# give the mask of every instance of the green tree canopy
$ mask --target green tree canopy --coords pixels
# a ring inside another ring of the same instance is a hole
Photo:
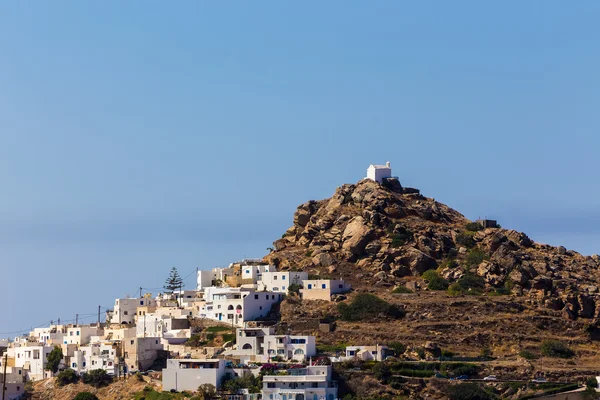
[[[172,293],[176,290],[181,288],[183,285],[183,280],[175,267],[172,267],[169,276],[165,282],[164,288],[168,293]]]
[[[60,363],[63,357],[62,349],[60,347],[56,346],[55,346],[53,350],[48,354],[45,369],[50,371],[55,374],[58,371]]]
[[[98,397],[92,393],[88,392],[80,392],[75,396],[74,400],[98,400]]]

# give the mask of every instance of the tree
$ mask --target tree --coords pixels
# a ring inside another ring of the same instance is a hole
[[[175,267],[172,267],[169,276],[165,282],[164,288],[168,293],[172,293],[176,290],[181,288],[183,284],[183,280]]]
[[[45,369],[52,372],[54,374],[57,372],[61,361],[63,357],[62,349],[60,347],[56,346],[55,346],[53,350],[48,354]]]
[[[85,384],[91,385],[97,388],[109,384],[112,380],[112,376],[108,375],[106,371],[102,369],[95,369],[83,374],[82,379]]]
[[[201,399],[206,400],[212,400],[216,398],[216,389],[214,385],[210,384],[203,384],[199,386],[198,390],[198,394]]]
[[[74,400],[99,400],[97,396],[92,393],[88,392],[80,392],[75,396]]]
[[[58,386],[65,386],[69,384],[73,384],[78,382],[79,378],[75,371],[71,369],[67,369],[63,371],[62,371],[58,374],[56,378],[56,382]]]

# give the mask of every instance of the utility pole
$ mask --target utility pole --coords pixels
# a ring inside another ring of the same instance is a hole
[[[75,325],[76,327],[78,324],[78,314],[76,314]]]
[[[98,308],[97,325],[99,328],[100,326],[100,322],[101,316],[100,318],[101,312],[101,307],[99,304]]]
[[[6,384],[6,379],[7,371],[6,373],[7,367],[8,354],[9,353],[5,352],[4,357],[3,375],[2,394],[2,400],[5,400]]]
[[[142,289],[144,288],[140,287],[139,289],[140,293],[140,296],[139,296],[141,300],[142,296]]]

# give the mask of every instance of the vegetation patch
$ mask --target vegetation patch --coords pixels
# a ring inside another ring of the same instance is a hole
[[[98,397],[92,393],[90,392],[79,392],[74,398],[74,400],[98,400]]]
[[[480,224],[476,222],[470,222],[465,225],[465,229],[468,231],[472,232],[476,232],[482,230],[483,230],[483,226]]]
[[[407,294],[414,293],[413,291],[408,288],[404,286],[397,286],[397,287],[393,289],[392,293],[399,294]]]
[[[88,384],[97,388],[108,385],[112,382],[113,378],[109,375],[108,375],[106,371],[102,369],[95,369],[90,371],[83,374],[82,379],[83,383]]]
[[[79,377],[75,371],[71,369],[64,369],[66,370],[60,372],[56,377],[56,382],[58,386],[65,386],[71,384],[77,383],[79,381]]]
[[[541,345],[540,349],[542,356],[561,358],[572,358],[575,354],[568,346],[561,342],[557,340],[544,340]]]
[[[473,238],[473,232],[467,232],[462,232],[456,235],[456,243],[467,248],[471,248],[475,246],[475,242]]]
[[[339,303],[337,307],[341,319],[347,321],[359,321],[373,319],[380,315],[383,315],[390,318],[401,318],[405,316],[405,311],[394,305],[390,304],[384,300],[374,295],[366,293],[360,293],[349,303]]]
[[[467,256],[465,260],[466,267],[470,267],[478,265],[485,260],[489,259],[489,258],[485,253],[484,251],[478,248],[473,248],[475,249],[471,249]]]
[[[428,286],[427,286],[429,290],[436,290],[440,291],[447,290],[449,286],[449,282],[442,277],[437,271],[433,270],[428,270],[423,273],[422,277],[428,282]]]
[[[448,294],[453,295],[468,294],[477,295],[481,294],[485,288],[485,282],[483,278],[477,275],[470,273],[465,273],[457,282],[453,284],[448,287]]]
[[[464,384],[449,385],[446,391],[447,396],[451,400],[486,400],[493,399],[496,397],[486,391],[477,384],[473,383],[462,383]]]

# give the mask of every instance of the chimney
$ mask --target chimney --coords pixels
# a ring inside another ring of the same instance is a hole
[[[389,168],[391,168],[391,164],[388,160],[386,163],[386,167]]]

